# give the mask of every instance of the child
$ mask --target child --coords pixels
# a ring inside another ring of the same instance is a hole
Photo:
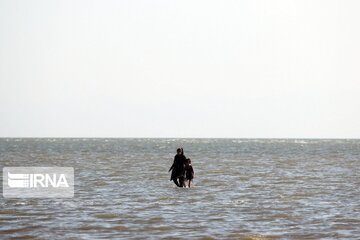
[[[193,168],[191,164],[191,160],[189,157],[187,160],[186,158],[185,165],[185,169],[186,175],[185,173],[186,179],[187,181],[188,179],[188,186],[190,189],[191,182],[194,177],[194,172]]]

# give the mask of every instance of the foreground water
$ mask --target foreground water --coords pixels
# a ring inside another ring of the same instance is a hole
[[[0,238],[40,238],[44,239],[61,238],[87,239],[124,238],[180,238],[281,239],[317,239],[321,238],[336,239],[360,239],[360,140],[310,140],[212,139],[0,139],[0,167],[27,166],[52,166],[75,167],[75,197],[70,199],[6,199],[0,196]],[[180,146],[184,147],[186,156],[192,158],[195,174],[194,187],[189,189],[180,189],[170,182],[168,170],[172,163],[176,148]]]

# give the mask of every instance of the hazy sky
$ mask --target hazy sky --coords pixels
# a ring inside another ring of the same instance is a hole
[[[75,1],[34,1],[0,0],[0,136],[7,137],[259,137],[360,138],[360,0],[298,0],[186,1],[182,0]]]

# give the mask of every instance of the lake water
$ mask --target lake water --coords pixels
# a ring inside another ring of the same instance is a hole
[[[360,239],[360,140],[214,139],[10,139],[2,138],[0,142],[0,167],[31,166],[48,166],[71,167],[75,168],[75,197],[68,199],[6,199],[0,196],[0,238],[34,238],[50,239],[54,238],[93,239],[123,238],[128,239],[190,238],[213,239]],[[183,147],[186,156],[191,158],[195,173],[193,188],[177,188],[170,180],[169,170],[177,147]]]

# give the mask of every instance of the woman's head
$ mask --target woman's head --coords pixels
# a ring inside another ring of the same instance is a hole
[[[177,154],[180,155],[184,155],[184,151],[183,148],[178,148],[177,150]]]
[[[177,149],[177,154],[181,154],[182,153],[182,149],[180,148]]]

